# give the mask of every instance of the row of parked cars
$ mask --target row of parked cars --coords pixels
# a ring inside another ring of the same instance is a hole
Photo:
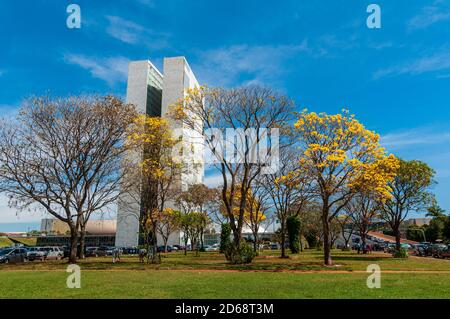
[[[65,246],[57,247],[23,247],[8,247],[0,249],[0,263],[16,263],[28,261],[33,261],[37,260],[41,261],[53,259],[58,260],[69,257],[69,247]],[[102,246],[98,247],[85,247],[85,257],[95,257],[112,256],[117,248],[108,246]],[[179,245],[171,245],[167,246],[167,250],[163,245],[157,247],[158,252],[164,252],[183,251],[186,247]],[[125,247],[119,249],[120,254],[129,255],[135,254],[135,255],[139,254],[139,248],[135,247]],[[220,245],[216,244],[208,246],[205,246],[205,251],[218,251]],[[190,245],[187,246],[188,250],[191,249]]]
[[[54,259],[58,260],[64,258],[64,251],[59,247],[28,247],[30,248],[22,247],[9,247],[0,249],[0,263],[15,263],[29,261],[39,260]]]
[[[425,257],[430,257],[446,259],[444,258],[450,258],[450,245],[440,243],[436,243],[432,244],[428,242],[423,242],[414,246],[414,254],[418,256]]]

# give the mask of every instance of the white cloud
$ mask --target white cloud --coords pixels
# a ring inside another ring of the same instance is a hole
[[[417,146],[422,145],[426,145],[441,144],[450,141],[450,131],[444,132],[437,132],[429,128],[418,128],[409,130],[386,134],[381,137],[381,144],[390,149],[397,149],[407,147]]]
[[[262,83],[274,80],[287,70],[286,61],[290,58],[301,52],[305,52],[309,51],[306,39],[303,43],[296,45],[280,45],[276,46],[264,45],[257,46],[243,45],[234,45],[222,48],[214,49],[199,53],[199,57],[200,65],[195,69],[202,81],[213,86],[234,84],[242,75],[246,76],[246,81]]]
[[[151,49],[160,49],[164,48],[168,46],[168,34],[154,31],[136,23],[122,18],[118,16],[105,16],[109,23],[105,31],[112,37],[126,43],[135,45],[136,44],[140,44],[145,46]]]
[[[141,33],[144,29],[143,27],[133,22],[125,20],[119,17],[115,16],[107,16],[108,22],[109,20],[109,25],[106,30],[108,34],[115,38],[127,43],[134,44],[138,41],[139,37],[139,33]]]
[[[423,29],[437,23],[446,21],[450,20],[450,7],[444,7],[445,3],[441,0],[433,2],[433,5],[427,6],[422,9],[420,13],[408,21],[407,27],[409,31],[414,30]]]
[[[448,49],[443,51],[426,56],[420,58],[401,65],[397,65],[376,71],[373,76],[374,79],[378,79],[389,76],[402,75],[406,74],[413,75],[418,75],[426,73],[446,70],[450,69],[450,49]]]
[[[118,82],[124,82],[127,80],[128,66],[130,60],[126,58],[121,56],[105,58],[89,57],[84,55],[76,54],[69,54],[64,56],[64,59],[66,63],[77,65],[89,71],[93,77],[101,79],[105,81],[110,85],[112,85]]]

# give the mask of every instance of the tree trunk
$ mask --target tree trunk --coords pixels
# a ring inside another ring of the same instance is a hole
[[[366,244],[366,235],[363,231],[363,233],[360,233],[361,241],[362,245],[361,249],[362,247],[362,251],[364,255],[367,251]]]
[[[328,213],[326,216],[322,216],[323,228],[323,236],[324,256],[324,264],[327,266],[332,266],[331,252],[330,233],[330,224],[328,218]]]
[[[157,246],[157,238],[156,227],[155,227],[152,233],[152,252],[153,250],[152,259],[152,263],[157,263],[157,253],[158,255]]]
[[[285,229],[286,227],[286,223],[284,222],[282,226],[281,233],[281,258],[287,258],[286,253],[285,242],[286,244],[286,233]]]
[[[343,236],[344,240],[345,249],[346,248],[349,246],[350,237],[347,237]]]
[[[233,232],[233,236],[234,238],[233,243],[236,249],[237,248],[238,248],[240,244],[241,239],[241,235],[238,230],[234,231]]]
[[[164,245],[164,252],[166,253],[168,249],[168,244],[167,246],[168,242],[168,236],[167,238],[163,237]]]
[[[259,241],[257,233],[255,234],[254,235],[254,252],[257,252],[258,250],[258,243]]]
[[[399,226],[395,226],[397,227],[394,227],[393,231],[395,236],[396,244],[396,250],[398,250],[398,252],[401,248],[401,238],[400,233]]]
[[[85,249],[85,245],[86,227],[84,224],[82,227],[81,225],[80,236],[80,240],[79,257],[80,259],[84,259],[85,257],[85,253],[84,255]]]
[[[203,229],[200,233],[199,237],[200,241],[200,248],[203,252],[204,248],[204,233]]]
[[[70,244],[69,263],[72,264],[76,264],[77,262],[77,255],[78,235],[78,229],[77,231],[76,227],[72,226],[70,230]]]

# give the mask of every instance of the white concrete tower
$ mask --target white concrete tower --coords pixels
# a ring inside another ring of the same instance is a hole
[[[129,64],[126,102],[136,106],[138,112],[148,114],[152,116],[161,116],[161,102],[162,96],[163,76],[151,62],[146,61],[134,61]],[[141,211],[141,206],[139,198],[135,195],[133,196],[126,194],[122,194],[118,200],[117,223],[116,239],[115,242],[117,247],[130,247],[138,245],[139,233],[140,227],[139,223]],[[139,162],[143,154],[134,152],[126,155],[126,160],[133,162]]]
[[[193,132],[183,125],[183,123],[171,121],[172,129],[177,138],[182,134],[184,148],[182,158],[185,166],[180,177],[180,190],[185,191],[190,185],[203,183],[204,179],[204,164],[203,162],[204,148],[203,138],[201,132]],[[179,100],[184,98],[188,89],[200,86],[189,65],[184,57],[164,58],[164,75],[162,101],[162,109],[161,113],[163,117],[170,111],[170,107]]]
[[[164,77],[150,61],[130,62],[127,87],[127,102],[136,105],[138,111],[153,116],[166,116],[171,106],[180,99],[184,98],[187,89],[200,86],[184,57],[164,58]],[[203,183],[204,175],[203,152],[203,138],[199,132],[192,132],[184,127],[182,123],[171,121],[171,126],[178,138],[181,134],[183,138],[183,144],[188,146],[183,149],[183,161],[186,167],[175,185],[180,190],[185,190],[192,184]],[[116,247],[128,247],[138,245],[139,239],[140,200],[124,194],[118,201]],[[179,244],[180,234],[174,234],[169,239],[169,245]],[[139,160],[142,154],[129,154],[128,158]],[[172,202],[167,206],[174,206]]]

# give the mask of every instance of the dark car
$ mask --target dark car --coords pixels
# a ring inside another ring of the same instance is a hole
[[[431,247],[431,255],[436,258],[439,258],[442,251],[447,249],[447,245],[443,244],[433,244]]]
[[[430,245],[426,244],[417,244],[414,251],[415,255],[422,257],[426,257],[430,255],[430,248],[429,250]]]
[[[10,248],[4,249],[0,251],[0,263],[16,263],[25,262],[27,259],[27,251],[26,249],[21,247],[22,248]]]
[[[173,245],[173,247],[179,250],[179,251],[184,250],[185,250],[185,247],[180,245]]]
[[[446,258],[450,258],[450,245],[449,245],[444,249],[440,250],[439,255],[438,257],[441,258],[445,259]]]
[[[273,243],[269,245],[270,249],[272,250],[276,250],[280,249],[280,245],[276,243]]]
[[[165,252],[166,250],[165,251],[165,246],[162,245],[157,247],[157,252]],[[167,252],[171,252],[172,251],[172,247],[171,246],[167,246]]]
[[[122,254],[127,255],[135,255],[139,254],[139,249],[135,247],[126,247],[122,248]]]
[[[106,255],[106,252],[104,251],[100,251],[99,253],[98,247],[87,247],[85,250],[85,257],[93,257],[104,256]]]
[[[110,254],[107,253],[109,252],[109,248],[105,246],[101,246],[101,247],[96,248],[95,253],[96,253],[96,257],[106,256]]]
[[[46,259],[47,257],[47,251],[41,247],[29,247],[27,253],[27,258],[29,261],[40,260],[42,261]]]

